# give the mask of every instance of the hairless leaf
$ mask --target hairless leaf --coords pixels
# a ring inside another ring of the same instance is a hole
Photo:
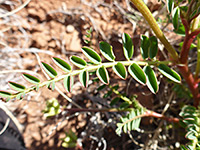
[[[67,72],[71,71],[71,66],[66,62],[62,59],[57,57],[53,57],[52,60],[53,58],[54,63],[64,71]]]
[[[84,71],[80,73],[79,76],[79,80],[84,87],[87,87],[88,85],[89,78],[89,74],[88,71]]]
[[[148,58],[150,43],[149,38],[146,36],[142,35],[141,38],[141,49],[140,47],[141,51],[141,54],[143,58],[144,59]]]
[[[93,63],[96,64],[100,64],[101,62],[102,61],[100,56],[92,49],[88,47],[83,47],[82,50],[83,54]]]
[[[85,60],[84,60],[79,57],[75,56],[71,56],[70,59],[71,62],[76,66],[80,68],[84,68],[87,64]]]
[[[178,7],[174,8],[174,10],[172,12],[172,22],[175,29],[176,30],[178,30],[179,24],[179,19],[180,9]]]
[[[128,67],[128,70],[131,76],[137,81],[141,84],[145,85],[146,83],[146,77],[144,72],[140,66],[138,64],[134,63]]]
[[[22,85],[14,82],[9,81],[9,83],[8,83],[10,87],[14,90],[21,92],[25,90],[26,89],[25,86]]]
[[[150,66],[145,66],[144,69],[145,75],[146,73],[147,81],[147,86],[150,90],[151,92],[155,94],[156,92],[157,94],[158,88],[158,84],[157,79],[153,70]]]
[[[72,88],[73,88],[74,80],[73,76],[70,76],[70,75],[64,78],[64,86],[67,92],[71,92]]]
[[[26,73],[24,73],[21,75],[25,78],[24,79],[31,83],[36,84],[40,83],[40,80],[34,76],[31,75]]]
[[[129,58],[132,58],[134,52],[132,39],[130,37],[127,33],[123,33],[122,37],[123,47],[124,54],[126,59],[129,60],[131,59]]]
[[[5,98],[10,98],[8,97],[12,96],[12,94],[6,91],[0,91],[0,97]]]
[[[100,80],[101,81],[105,84],[109,84],[109,76],[107,71],[105,67],[103,66],[99,68],[98,68],[96,73],[97,75],[97,76]]]
[[[103,41],[99,43],[100,51],[105,58],[110,61],[114,61],[115,59],[114,52],[113,54],[112,46],[106,42]]]
[[[55,78],[57,76],[57,72],[48,64],[47,63],[41,62],[41,64],[44,70],[51,78]]]
[[[118,62],[117,64],[112,67],[114,72],[121,78],[124,79],[126,79],[127,75],[127,73],[126,69],[122,63]]]
[[[173,70],[167,66],[163,64],[161,64],[158,66],[158,70],[165,76],[171,80],[175,82],[180,83],[181,82],[181,78],[178,73]]]
[[[158,42],[156,37],[154,36],[153,36],[149,38],[150,43],[149,56],[152,60],[157,54],[158,50]]]

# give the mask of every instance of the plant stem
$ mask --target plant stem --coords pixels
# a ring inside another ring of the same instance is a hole
[[[179,58],[177,53],[170,43],[168,41],[159,27],[155,19],[152,14],[148,8],[142,0],[130,0],[142,14],[143,16],[146,20],[155,34],[160,40],[163,44],[170,54],[174,62],[178,62]]]
[[[197,61],[195,73],[195,80],[198,80],[198,78],[200,70],[200,33],[197,37]]]

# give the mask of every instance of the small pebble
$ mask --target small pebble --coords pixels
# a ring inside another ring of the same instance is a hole
[[[73,25],[67,25],[66,30],[68,33],[72,33],[75,29]]]

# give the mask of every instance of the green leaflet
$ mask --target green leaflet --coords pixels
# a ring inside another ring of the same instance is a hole
[[[146,83],[146,77],[144,72],[140,66],[138,64],[134,63],[128,67],[128,70],[131,76],[138,82],[143,85],[147,84]]]
[[[64,71],[66,72],[70,72],[71,70],[71,66],[66,62],[62,59],[57,57],[53,57],[52,60],[53,58],[54,63]]]
[[[127,60],[130,60],[132,57],[134,52],[132,39],[130,37],[127,33],[123,33],[122,37],[123,47],[124,55]]]
[[[110,61],[114,61],[115,59],[115,57],[113,51],[112,46],[106,42],[103,41],[99,43],[100,51],[105,58]]]
[[[121,78],[124,79],[126,79],[127,75],[127,73],[126,69],[122,63],[118,62],[117,64],[112,67],[114,72]]]
[[[99,68],[98,68],[96,72],[97,76],[100,80],[101,81],[105,84],[109,84],[109,76],[107,71],[105,67],[103,66]]]
[[[157,54],[158,50],[158,42],[156,37],[154,36],[153,36],[149,38],[150,43],[149,56],[152,60]]]
[[[84,47],[81,49],[83,53],[92,63],[96,64],[100,64],[101,62],[102,61],[100,56],[92,49],[88,47]]]
[[[12,96],[12,94],[6,91],[0,91],[0,97],[5,98],[10,98],[8,97]]]
[[[143,69],[146,75],[147,79],[147,83],[146,83],[148,88],[149,88],[151,92],[155,94],[156,93],[158,92],[158,84],[157,79],[153,70],[150,66],[145,66]]]
[[[165,76],[171,80],[175,82],[180,83],[181,82],[181,78],[178,73],[173,70],[167,66],[163,64],[161,64],[158,66],[158,70]]]
[[[80,73],[79,76],[79,80],[84,87],[87,87],[88,85],[89,78],[89,74],[88,71],[84,71]]]
[[[31,83],[36,84],[40,83],[40,80],[34,76],[31,75],[26,73],[24,73],[21,75],[25,78],[24,79]]]
[[[168,0],[166,1],[167,5],[167,8],[169,12],[170,13],[171,13],[174,7],[174,0]]]
[[[57,72],[48,64],[43,62],[41,62],[42,67],[44,70],[51,78],[55,78],[57,76]]]
[[[149,53],[150,41],[148,37],[143,35],[141,37],[141,46],[140,51],[141,49],[141,54],[143,58],[144,59],[148,58],[148,54],[149,56],[148,52]]]
[[[25,90],[26,89],[25,86],[22,85],[14,82],[9,81],[9,83],[8,83],[10,87],[14,90],[21,92]]]
[[[64,78],[64,86],[67,92],[71,92],[72,88],[73,88],[74,80],[73,76],[70,76],[70,75]]]
[[[85,60],[84,60],[79,57],[75,56],[71,56],[70,59],[71,62],[76,66],[80,68],[84,68],[87,64]]]
[[[179,24],[179,19],[180,9],[177,7],[173,9],[175,10],[172,11],[172,22],[175,29],[176,30],[178,30],[180,23]]]

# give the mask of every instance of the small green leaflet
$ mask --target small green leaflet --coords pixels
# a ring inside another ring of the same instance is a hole
[[[110,106],[112,106],[117,103],[120,99],[120,97],[116,97],[113,99],[112,100],[110,103]]]
[[[88,47],[84,47],[81,49],[83,53],[92,63],[96,64],[100,64],[102,60],[100,56],[92,49]]]
[[[10,87],[14,90],[21,92],[25,90],[26,89],[25,86],[22,85],[14,82],[9,81],[9,83],[8,83]]]
[[[167,8],[169,12],[170,13],[171,13],[174,7],[174,0],[168,0],[166,1],[167,5]]]
[[[117,64],[112,67],[114,72],[121,78],[124,79],[126,79],[127,75],[127,73],[126,69],[122,63],[118,62]]]
[[[74,80],[73,76],[70,76],[70,75],[64,78],[64,86],[67,92],[71,92],[72,88],[73,88]]]
[[[100,51],[105,58],[110,61],[114,61],[115,59],[115,57],[113,51],[112,46],[106,42],[103,41],[99,43]]]
[[[48,64],[47,63],[41,62],[41,64],[44,70],[51,78],[55,78],[57,76],[57,72]]]
[[[154,36],[153,36],[149,38],[150,43],[149,56],[152,60],[157,54],[158,50],[158,42],[156,37]]]
[[[127,60],[130,60],[132,57],[134,52],[132,39],[130,37],[127,33],[123,33],[122,38],[123,47],[124,55]]]
[[[88,71],[84,71],[80,73],[79,76],[79,80],[84,87],[87,87],[88,85],[89,78],[89,74]]]
[[[24,73],[21,75],[25,78],[24,79],[31,83],[36,84],[40,83],[40,80],[34,76],[31,75],[26,73]]]
[[[158,70],[165,76],[171,80],[177,83],[180,83],[181,82],[181,78],[179,74],[167,66],[163,64],[161,64],[158,66]]]
[[[10,98],[8,97],[12,96],[12,94],[6,91],[0,91],[0,97],[5,98]]]
[[[150,41],[148,37],[143,35],[141,37],[141,46],[140,51],[141,49],[141,54],[143,58],[144,59],[148,58],[148,54],[149,56],[148,52],[149,53]]]
[[[144,72],[140,66],[138,64],[134,63],[128,67],[128,71],[133,78],[141,84],[144,85],[146,84],[146,77]]]
[[[54,63],[64,71],[66,72],[70,72],[71,70],[71,66],[66,62],[64,60],[57,57],[56,57],[51,58],[53,59]]]
[[[145,66],[143,69],[146,75],[147,79],[147,83],[146,83],[148,88],[149,88],[151,92],[155,94],[156,93],[158,92],[158,84],[156,76],[153,70],[150,66]]]
[[[80,68],[84,68],[87,64],[85,60],[84,60],[79,57],[75,56],[71,56],[70,59],[71,62],[76,66]]]
[[[188,132],[185,136],[186,138],[190,140],[194,140],[198,138],[198,133],[194,130],[192,130]]]
[[[175,10],[172,11],[172,22],[175,29],[176,30],[178,30],[180,23],[179,24],[179,19],[180,9],[177,7],[173,9]]]
[[[97,76],[100,80],[102,82],[105,84],[109,84],[109,76],[107,71],[105,67],[103,66],[99,68],[98,69],[96,72]]]

